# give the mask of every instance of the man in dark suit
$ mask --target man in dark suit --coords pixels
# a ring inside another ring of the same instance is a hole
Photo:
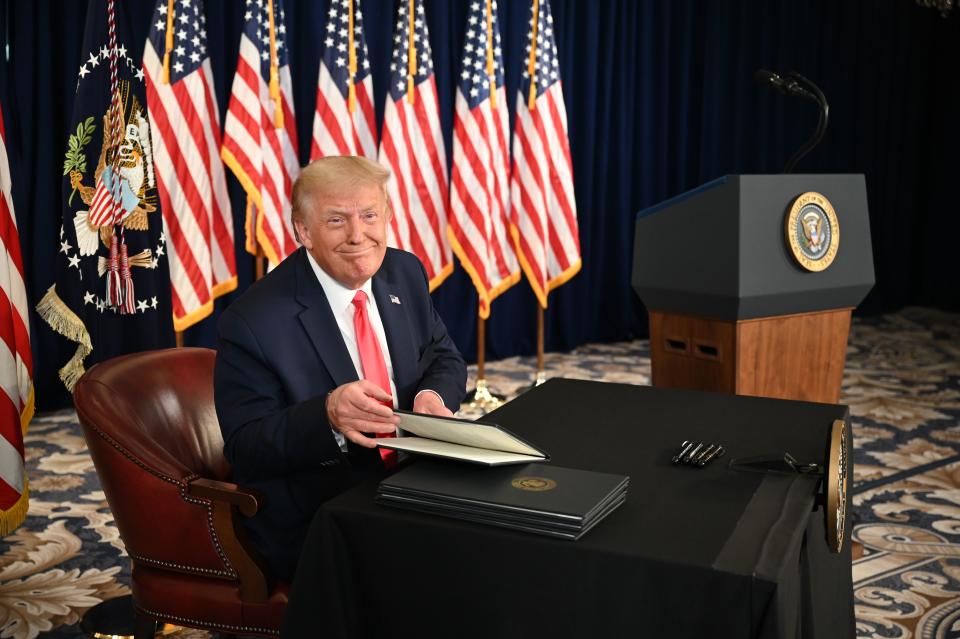
[[[306,166],[294,186],[292,221],[302,246],[233,303],[221,316],[215,375],[215,400],[227,458],[232,465],[234,481],[265,494],[265,507],[245,523],[250,536],[278,578],[291,580],[308,525],[320,503],[382,469],[386,461],[373,436],[390,436],[399,420],[390,407],[450,416],[465,396],[466,366],[431,302],[424,268],[414,255],[386,247],[390,210],[385,187],[390,171],[362,157],[329,157]]]

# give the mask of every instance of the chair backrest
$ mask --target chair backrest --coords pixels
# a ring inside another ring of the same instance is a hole
[[[237,575],[223,551],[212,526],[210,503],[187,494],[187,484],[197,476],[221,481],[229,479],[230,468],[223,455],[223,442],[213,402],[213,371],[216,352],[208,349],[181,348],[139,353],[116,358],[93,366],[78,382],[74,390],[74,401],[96,469],[128,553],[137,562],[194,574],[233,579]]]

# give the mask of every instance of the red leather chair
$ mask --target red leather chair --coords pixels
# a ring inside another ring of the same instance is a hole
[[[229,634],[278,636],[287,600],[288,584],[271,584],[259,560],[244,537],[238,518],[253,515],[259,507],[258,497],[228,482],[231,470],[223,455],[223,442],[214,407],[213,392],[214,350],[195,348],[182,348],[140,353],[112,359],[92,367],[75,385],[74,401],[99,478],[132,564],[132,593],[137,619],[137,638],[152,637],[158,621]]]

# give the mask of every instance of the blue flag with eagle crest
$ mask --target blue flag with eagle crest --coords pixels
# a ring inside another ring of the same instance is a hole
[[[122,354],[174,345],[169,276],[164,235],[153,164],[151,134],[146,108],[144,76],[140,62],[144,40],[133,46],[126,3],[110,0],[92,0],[89,5],[73,110],[72,132],[65,144],[62,172],[62,224],[59,234],[60,247],[55,281],[37,305],[38,314],[58,333],[77,345],[75,353],[59,370],[61,379],[69,391],[90,364]]]

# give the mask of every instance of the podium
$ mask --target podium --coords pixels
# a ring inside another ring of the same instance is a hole
[[[653,385],[832,403],[839,401],[851,313],[875,284],[864,175],[824,175],[734,175],[722,177],[640,212],[636,219],[632,285],[649,311]]]

